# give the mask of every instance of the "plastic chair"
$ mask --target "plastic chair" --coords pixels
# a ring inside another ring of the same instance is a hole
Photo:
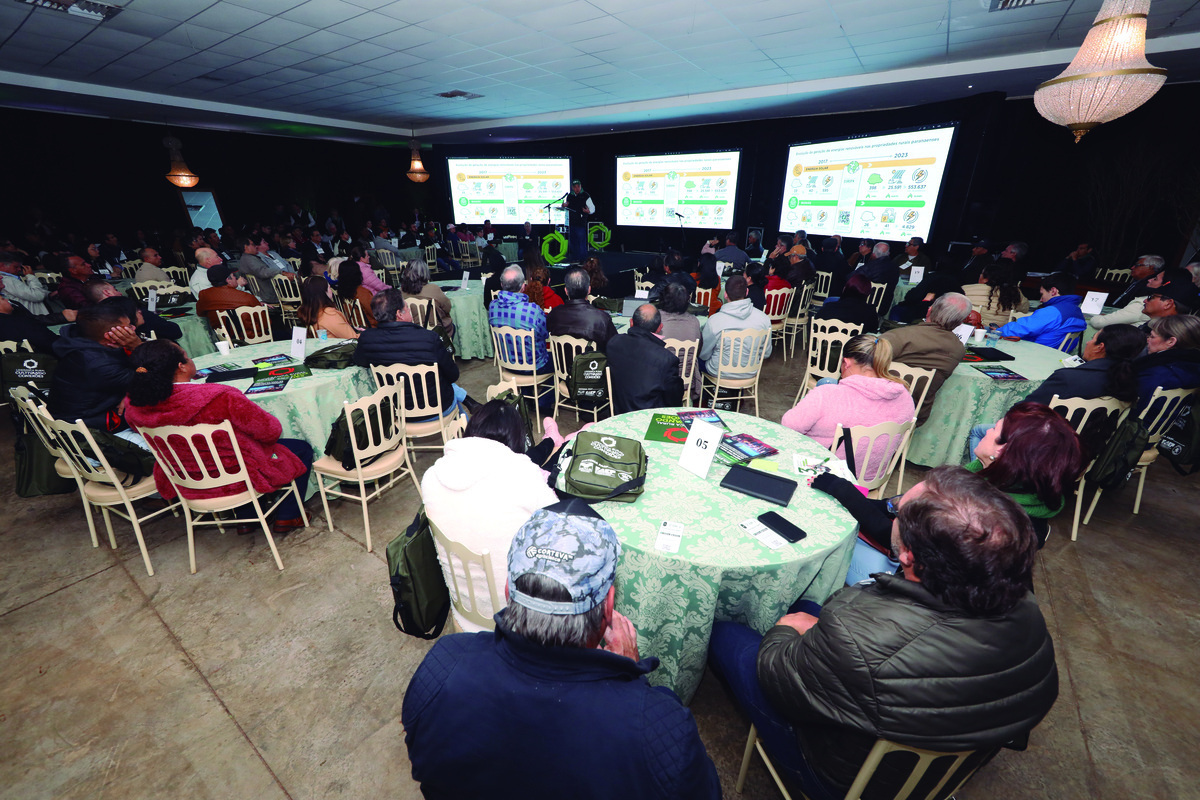
[[[196,574],[194,531],[197,526],[212,525],[221,529],[228,524],[257,522],[261,525],[278,569],[284,570],[267,518],[291,493],[295,496],[306,529],[309,523],[297,485],[294,480],[265,511],[259,499],[264,495],[255,489],[231,423],[227,419],[219,424],[201,424],[186,426],[143,427],[140,431],[150,446],[158,464],[176,490],[184,511],[187,530],[190,572]],[[247,504],[253,507],[256,516],[245,519],[220,519],[217,513],[235,509]],[[183,493],[232,487],[239,490],[226,496],[190,499]],[[219,434],[221,442],[227,442],[230,454],[222,459],[217,443]],[[213,516],[211,520],[200,519],[207,515]]]
[[[840,378],[841,352],[847,341],[862,333],[863,325],[855,323],[847,323],[837,320],[812,319],[805,371],[800,386],[793,402],[793,406],[816,384],[817,380],[829,377]]]
[[[429,298],[413,297],[405,297],[404,302],[410,313],[413,323],[428,329],[433,329],[436,325],[437,318],[433,300]]]
[[[425,261],[432,271],[436,272],[438,268],[437,266],[438,250],[435,244],[424,247]]]
[[[596,344],[584,338],[567,335],[551,335],[549,339],[555,378],[555,402],[553,417],[557,420],[560,407],[575,411],[578,423],[580,413],[592,413],[594,423],[599,421],[599,412],[607,407],[612,414],[611,372],[606,365],[604,376],[609,398],[591,408],[587,408],[572,403],[573,399],[570,394],[569,381],[574,359],[578,354],[597,349]]]
[[[1109,396],[1091,399],[1071,398],[1060,398],[1056,393],[1047,405],[1062,416],[1074,429],[1076,433],[1082,436],[1086,428],[1090,430],[1101,424],[1105,424],[1110,435],[1125,417],[1130,404]],[[1075,489],[1076,497],[1071,536],[1072,541],[1076,541],[1077,537],[1085,488],[1085,477],[1095,459],[1093,458],[1085,466],[1078,478]]]
[[[786,340],[789,333],[791,337],[790,353],[784,355],[793,357],[797,338],[806,338],[812,303],[816,286],[812,283],[807,283],[800,288],[799,302],[791,302],[791,311],[785,320],[784,333],[784,347],[788,346]]]
[[[1062,352],[1071,353],[1075,351],[1082,336],[1082,331],[1079,331],[1071,333],[1067,333],[1056,349]]]
[[[297,270],[301,267],[302,259],[297,257],[284,259],[293,266],[294,270]]]
[[[187,286],[189,282],[190,276],[189,272],[185,267],[173,266],[163,267],[164,272],[175,282],[182,286]]]
[[[871,282],[871,291],[867,302],[876,308],[878,315],[883,316],[886,297],[887,284],[883,283]]]
[[[655,284],[651,281],[635,281],[635,289],[641,291],[649,291],[654,288]]]
[[[389,250],[381,248],[377,248],[370,251],[377,261],[386,270],[390,270],[398,268],[396,254]]]
[[[720,389],[732,389],[738,393],[720,399],[728,401],[754,399],[755,416],[758,416],[758,384],[765,352],[772,331],[755,329],[722,330],[717,346],[717,376],[712,376],[706,370],[702,374],[702,393],[711,389],[712,401],[710,408],[715,408]],[[727,372],[740,373],[752,372],[752,378],[730,378]]]
[[[1167,390],[1157,386],[1140,415],[1142,421],[1149,433],[1147,445],[1132,472],[1139,473],[1138,485],[1133,512],[1139,514],[1147,469],[1158,459],[1157,444],[1170,426],[1183,403],[1196,390],[1184,388]],[[1098,487],[1087,513],[1083,520],[1084,525],[1088,525],[1103,490]]]
[[[1032,315],[1033,312],[1020,312],[1015,309],[1010,310],[1009,317],[1009,322],[1015,321],[1017,319],[1025,317]]]
[[[139,515],[133,507],[133,502],[158,493],[153,476],[147,476],[129,486],[122,485],[130,477],[113,469],[82,420],[71,422],[46,417],[42,420],[46,433],[53,438],[62,459],[67,462],[80,481],[80,491],[85,503],[101,509],[112,549],[117,549],[110,513],[115,514],[131,523],[148,575],[155,575],[152,566],[140,524],[169,512],[176,512],[179,505],[178,501],[145,515]],[[93,542],[96,547],[94,530]]]
[[[713,287],[707,289],[701,288],[697,288],[695,294],[695,304],[699,305],[707,309],[711,309],[713,301],[717,295],[719,287]]]
[[[409,450],[432,450],[443,449],[447,439],[446,424],[458,417],[459,411],[456,403],[444,417],[438,365],[415,365],[393,364],[389,365],[371,365],[371,370],[377,387],[399,387],[399,410],[405,432],[405,443]],[[412,439],[439,435],[443,444],[418,447],[413,445]]]
[[[897,465],[906,453],[910,437],[916,422],[915,418],[902,424],[883,422],[870,426],[849,426],[847,448],[853,442],[857,484],[869,490],[868,498],[882,499],[888,483]],[[871,457],[881,448],[884,453],[880,468],[873,476],[868,474]],[[839,423],[829,450],[835,454],[846,430]],[[864,436],[867,440],[865,450],[858,444]]]
[[[902,363],[893,361],[890,366],[891,371],[904,381],[914,401],[914,416],[919,419],[921,410],[926,401],[929,388],[936,374],[935,370],[931,369],[912,367]],[[907,444],[899,465],[898,491],[903,491],[903,481],[907,460],[908,449]]]
[[[142,259],[132,259],[131,260],[125,261],[122,266],[122,278],[128,280],[133,280],[137,270],[144,262]],[[167,271],[165,267],[163,271]]]
[[[786,324],[795,290],[793,287],[765,291],[765,299],[764,310],[771,323],[771,335],[772,341],[779,340],[785,363],[787,359],[786,336]]]
[[[829,272],[824,272],[818,271],[816,274],[815,287],[811,307],[814,309],[821,307],[827,299],[831,288],[833,275]]]
[[[1122,281],[1127,281],[1131,279],[1131,268],[1110,268],[1103,271],[1098,280],[1115,282]]]
[[[462,254],[459,260],[461,265],[465,268],[481,266],[482,262],[478,245],[473,241],[463,243]]]
[[[325,455],[313,462],[313,471],[316,477],[329,530],[333,531],[332,518],[328,496],[357,500],[361,503],[367,551],[373,551],[368,503],[406,477],[410,477],[420,497],[420,488],[404,441],[405,429],[398,411],[400,389],[395,385],[382,387],[371,395],[354,402],[345,402],[343,410],[349,431],[355,466],[349,470],[345,469],[340,457]],[[360,442],[355,425],[360,421],[365,425],[366,440]],[[357,483],[357,492],[347,491],[342,487],[352,483]],[[367,492],[367,483],[374,483],[373,491]]]
[[[255,344],[273,341],[269,312],[267,306],[240,306],[233,309],[217,311],[218,327],[217,333],[229,341],[244,344]]]
[[[431,519],[430,524],[439,560],[454,609],[468,621],[487,630],[494,630],[493,614],[507,606],[503,594],[496,585],[493,570],[492,556],[487,549],[477,554],[465,545],[451,540],[445,536]],[[477,596],[473,575],[482,572],[486,580],[489,608],[480,603],[483,598]],[[461,581],[454,568],[456,559],[462,569],[463,577]]]
[[[146,281],[139,283],[135,283],[130,286],[129,291],[133,298],[139,302],[146,302],[150,289],[154,289],[161,293],[163,290],[173,286],[172,284],[160,281]]]
[[[0,354],[10,353],[14,353],[22,349],[28,352],[33,352],[32,348],[28,341],[24,339],[18,342],[14,340],[6,340],[0,341]]]
[[[681,340],[667,337],[664,341],[665,347],[676,355],[680,359],[681,370],[680,374],[684,384],[684,388],[682,406],[692,407],[691,391],[698,359],[698,352],[700,344],[700,340]]]
[[[356,300],[348,300],[344,302],[344,314],[351,325],[360,329],[365,329],[369,327],[365,312],[362,307],[361,303]]]
[[[532,399],[536,407],[542,395],[555,391],[553,367],[549,373],[538,373],[535,336],[533,331],[516,329],[508,326],[491,327],[494,347],[494,355],[501,381],[514,381],[518,387],[532,388]],[[540,416],[535,409],[535,431],[540,433],[541,427]]]
[[[988,759],[982,759],[968,770],[963,770],[966,760],[978,751],[973,750],[946,752],[926,750],[899,744],[885,739],[878,739],[859,770],[844,800],[859,800],[870,783],[875,772],[886,755],[892,752],[902,752],[917,756],[906,781],[893,796],[896,800],[916,800],[912,794],[934,764],[940,760],[953,759],[946,766],[941,778],[926,794],[916,796],[925,800],[934,800],[940,797],[949,797],[956,793]],[[741,794],[752,754],[757,750],[774,781],[786,800],[793,799],[767,754],[757,733],[756,727],[752,725],[745,748],[741,766],[734,790]]]

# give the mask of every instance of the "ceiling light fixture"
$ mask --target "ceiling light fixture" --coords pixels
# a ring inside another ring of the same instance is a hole
[[[170,170],[165,176],[168,181],[180,188],[190,188],[196,186],[199,181],[199,177],[192,173],[184,161],[181,152],[182,142],[173,136],[168,136],[163,139],[162,143],[169,151],[171,162]]]
[[[430,174],[425,170],[420,154],[420,143],[415,139],[410,141],[411,161],[407,176],[412,181],[418,183],[423,183],[429,180]]]
[[[121,7],[91,0],[16,0],[19,2],[36,7],[48,9],[67,13],[97,22],[102,22],[111,18],[121,11]]]
[[[1049,121],[1070,128],[1077,144],[1087,131],[1131,112],[1151,98],[1165,82],[1167,70],[1152,66],[1145,58],[1145,37],[1150,0],[1105,0],[1078,53],[1064,72],[1039,86],[1034,95],[1035,106],[1040,114]]]

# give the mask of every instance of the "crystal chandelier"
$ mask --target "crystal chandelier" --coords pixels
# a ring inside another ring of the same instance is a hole
[[[411,157],[410,168],[406,176],[412,181],[418,183],[423,183],[429,180],[429,174],[425,169],[422,162],[420,154],[420,145],[415,139],[410,142]]]
[[[183,159],[181,152],[182,142],[171,135],[163,139],[163,145],[170,151],[171,167],[165,177],[171,183],[181,188],[189,188],[198,184],[199,178],[190,171]]]
[[[1049,121],[1070,128],[1077,143],[1086,132],[1102,123],[1111,121],[1133,111],[1153,96],[1166,81],[1166,70],[1152,65],[1145,59],[1145,37],[1150,0],[1105,0],[1079,51],[1065,71],[1058,76],[1041,84],[1035,92],[1034,101],[1038,112]]]

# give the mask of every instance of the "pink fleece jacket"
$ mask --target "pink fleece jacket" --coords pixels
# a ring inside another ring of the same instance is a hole
[[[884,422],[904,423],[914,418],[915,408],[911,395],[902,384],[881,378],[854,375],[840,379],[839,383],[818,386],[808,392],[798,405],[784,414],[782,424],[786,427],[808,436],[827,448],[832,444],[837,425],[848,427],[855,425],[869,426]],[[894,451],[897,442],[880,442],[888,446],[874,448],[864,473],[862,464],[858,463],[859,477],[865,479],[874,478]],[[856,442],[855,455],[865,453],[868,441],[864,438]],[[838,448],[838,456],[844,458],[844,445]]]

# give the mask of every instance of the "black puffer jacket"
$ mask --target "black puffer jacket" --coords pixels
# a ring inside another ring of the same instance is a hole
[[[758,655],[758,676],[763,691],[774,707],[795,725],[806,757],[829,784],[845,792],[876,739],[880,737],[932,750],[988,749],[1014,742],[1023,747],[1029,731],[1050,711],[1059,691],[1053,644],[1036,601],[1030,593],[1009,613],[977,618],[941,602],[918,583],[881,573],[873,584],[845,588],[824,605],[819,623],[803,635],[786,626],[775,626],[765,636]]]
[[[360,366],[401,364],[406,365],[438,365],[440,392],[443,410],[449,409],[454,403],[453,382],[459,378],[459,370],[452,355],[447,351],[436,333],[411,322],[380,322],[377,327],[365,329],[359,337],[353,360]],[[406,407],[411,409],[413,405],[411,398],[406,398]]]
[[[55,418],[70,421],[82,419],[88,427],[113,431],[124,425],[115,411],[124,398],[133,375],[133,369],[123,349],[105,346],[82,336],[76,325],[72,324],[63,329],[58,340],[53,343],[53,353],[59,360],[51,385],[49,410]]]

